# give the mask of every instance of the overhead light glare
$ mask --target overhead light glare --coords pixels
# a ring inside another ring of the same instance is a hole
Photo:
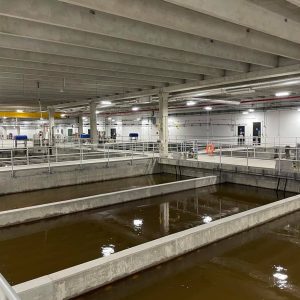
[[[251,113],[252,113],[256,110],[252,109],[247,110]]]
[[[23,113],[25,111],[21,110],[17,110],[17,113]]]
[[[203,108],[207,111],[211,111],[212,109],[212,107],[211,106],[207,106]]]
[[[101,101],[101,104],[104,105],[111,105],[112,103],[113,102],[106,100]]]
[[[279,92],[275,93],[275,96],[278,97],[285,97],[290,95],[291,93],[287,91],[281,91],[283,92]]]
[[[196,104],[196,102],[194,101],[187,101],[186,105],[188,106],[192,106]]]
[[[132,111],[138,111],[139,109],[139,107],[132,107]]]

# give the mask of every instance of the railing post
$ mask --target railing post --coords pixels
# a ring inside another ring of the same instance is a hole
[[[27,145],[26,150],[26,155],[27,165],[29,165],[29,150]]]
[[[11,167],[12,171],[11,176],[14,177],[14,163],[13,154],[13,150],[11,150]]]
[[[221,143],[219,148],[220,156],[220,164],[219,162],[220,168],[220,172],[222,168],[222,147]]]
[[[249,171],[249,147],[247,144],[246,148],[247,146],[247,171]]]
[[[51,173],[51,169],[50,156],[50,147],[46,148],[48,149],[47,155],[48,163],[48,172]]]

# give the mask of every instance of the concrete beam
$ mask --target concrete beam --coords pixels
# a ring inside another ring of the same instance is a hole
[[[21,44],[15,44],[13,40],[12,43],[5,43],[1,37],[0,42],[0,47],[22,50],[55,55],[47,62],[53,61],[55,64],[55,56],[57,55],[76,58],[80,58],[98,61],[103,61],[113,63],[129,65],[148,68],[164,69],[167,70],[191,73],[200,74],[204,74],[212,76],[221,76],[225,73],[223,70],[193,65],[188,65],[171,61],[167,61],[129,55],[103,51],[64,44],[60,44],[44,41],[40,41],[26,40],[25,38]]]
[[[96,14],[91,15],[89,10],[57,2],[43,0],[30,2],[18,0],[5,1],[0,0],[0,14],[47,24],[56,25],[92,33],[168,48],[201,54],[215,57],[267,66],[276,66],[276,56],[264,53],[271,49],[271,53],[284,52],[285,56],[299,56],[299,49],[289,44],[283,48],[281,40],[274,44],[272,40],[269,44],[271,48],[263,47],[268,41],[269,36],[263,36],[263,45],[260,45],[262,41],[258,37],[249,39],[243,28],[235,27],[231,30],[222,21],[215,25],[215,20],[208,18],[204,15],[199,18],[199,14],[161,1],[154,0],[150,2],[143,0],[119,0],[105,1],[107,0],[69,1],[78,5],[98,10]],[[258,48],[263,52],[247,49],[251,46]],[[28,34],[30,27],[27,26],[25,30]],[[8,32],[6,26],[1,32]],[[123,16],[116,19],[114,15]],[[230,45],[235,43],[242,47]],[[215,40],[212,44],[211,39]]]
[[[217,0],[164,0],[164,1],[205,14],[236,24],[240,25],[277,37],[300,44],[300,23],[292,19],[285,20],[286,17],[262,7],[250,1],[242,0],[226,0],[226,2]],[[294,4],[300,6],[300,0],[286,0]]]
[[[8,34],[13,35],[10,40],[14,38],[20,42],[19,49],[22,44],[19,37],[31,38],[31,42],[36,43],[40,41],[48,41],[76,46],[108,52],[119,53],[121,56],[125,54],[135,56],[176,62],[214,68],[230,70],[240,72],[246,72],[249,66],[245,63],[204,55],[194,53],[155,46],[101,35],[93,33],[85,32],[67,28],[55,27],[50,25],[15,19],[0,16],[0,31],[5,33],[1,36]],[[7,39],[1,42],[1,45],[10,45]],[[1,23],[5,25],[5,31],[3,27],[1,30]],[[16,46],[17,41],[13,42]]]
[[[8,59],[9,60],[0,58],[1,73],[10,71],[10,68],[16,68],[16,74],[35,75],[39,76],[46,77],[74,78],[81,79],[89,81],[95,81],[99,78],[108,77],[124,79],[128,80],[132,80],[135,82],[145,82],[145,84],[151,85],[155,82],[167,83],[182,83],[182,80],[174,78],[169,77],[155,76],[151,75],[135,74],[122,72],[118,72],[106,70],[101,70],[89,68],[78,67],[58,65],[57,64],[33,62]],[[30,78],[26,75],[26,79]],[[8,66],[8,69],[4,68]]]
[[[195,90],[212,89],[217,87],[215,86],[229,85],[227,84],[236,85],[239,83],[243,83],[255,80],[264,80],[266,81],[287,76],[296,75],[300,75],[300,64],[288,66],[271,69],[256,71],[238,75],[231,76],[227,76],[220,78],[209,79],[201,81],[196,81],[193,83],[188,83],[180,85],[176,85],[169,87],[164,88],[163,91],[170,93],[186,91],[191,90]],[[105,99],[113,101],[116,100],[128,99],[132,99],[136,97],[156,95],[162,90],[158,89],[151,89],[153,90],[148,90],[126,94],[108,97]]]
[[[236,60],[241,60],[237,57],[245,56],[253,58],[256,56],[256,63],[251,59],[250,63],[259,64],[258,60],[263,58],[268,53],[298,59],[298,61],[300,56],[299,45],[277,37],[253,30],[247,33],[247,28],[206,15],[171,4],[164,1],[154,0],[150,3],[146,0],[113,0],[109,1],[103,0],[88,0],[84,1],[78,0],[60,0],[60,1],[110,14],[117,16],[158,26],[214,40],[215,51],[219,45],[217,41],[222,42],[224,49],[228,49],[223,43],[244,47],[246,49],[240,49],[240,53],[235,49]],[[192,49],[191,43],[187,43],[183,37],[179,37],[182,44],[182,46],[187,45]],[[128,33],[126,31],[127,25],[123,24],[122,35],[125,39]],[[243,51],[250,48],[254,50],[261,51],[261,53],[255,51],[251,53],[249,50]],[[173,43],[168,44],[173,48]],[[172,34],[168,37],[173,38]],[[212,56],[218,56],[213,53]],[[73,6],[69,6],[70,10]],[[191,49],[187,51],[194,51]]]
[[[5,48],[0,48],[0,57],[4,59],[17,60],[31,62],[43,63],[60,66],[67,66],[87,68],[91,69],[100,70],[106,70],[125,73],[148,75],[160,76],[180,79],[201,80],[201,74],[194,74],[181,71],[172,71],[160,69],[159,68],[134,66],[128,65],[121,63],[116,63],[106,62],[98,60],[94,60],[82,58],[77,58],[65,56],[57,55],[53,55],[46,53],[40,53],[34,52],[34,48],[32,51],[15,50]],[[26,47],[28,40],[25,38],[24,43],[25,47]],[[30,45],[31,49],[33,47]]]

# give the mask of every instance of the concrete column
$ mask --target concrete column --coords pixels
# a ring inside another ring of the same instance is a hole
[[[7,139],[7,128],[5,127],[3,127],[3,139]]]
[[[160,157],[167,157],[168,155],[168,97],[168,93],[161,92],[159,95],[159,122],[160,126],[159,130],[160,150]]]
[[[91,102],[90,105],[90,128],[91,140],[93,144],[97,144],[98,143],[98,139],[97,122],[97,116],[96,111],[97,103],[93,102]]]
[[[54,135],[55,118],[54,120],[55,111],[54,108],[48,108],[49,120],[49,145],[54,145],[55,142]]]
[[[83,135],[83,120],[82,116],[79,116],[78,119],[78,130],[79,138],[82,133]]]

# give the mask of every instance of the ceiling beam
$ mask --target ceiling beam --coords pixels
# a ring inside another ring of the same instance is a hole
[[[224,74],[223,70],[196,65],[179,63],[178,62],[168,61],[130,55],[117,53],[102,51],[97,49],[85,48],[67,44],[48,42],[50,41],[33,40],[24,38],[22,39],[17,39],[13,36],[2,35],[0,38],[0,47],[10,49],[14,49],[28,51],[32,52],[49,54],[77,58],[113,63],[122,64],[139,67],[160,69],[190,73],[200,74],[204,74],[217,77]],[[52,57],[51,60],[46,62],[55,62],[55,57]]]
[[[256,30],[277,37],[300,44],[300,24],[291,18],[286,21],[286,16],[274,12],[260,6],[250,1],[244,0],[228,0],[224,1],[216,0],[164,0],[164,1],[211,16]],[[296,5],[300,6],[300,0],[287,0]]]
[[[226,26],[225,22],[219,21],[192,11],[186,10],[159,0],[146,1],[142,0],[121,0],[73,1],[80,5],[99,10],[96,14],[91,14],[89,10],[56,1],[36,0],[27,1],[19,0],[0,0],[0,14],[26,20],[59,26],[121,39],[168,48],[232,60],[267,66],[276,66],[276,57],[263,52],[269,52],[289,57],[296,56],[300,59],[299,51],[292,44],[276,45],[273,40],[268,43],[269,36],[265,35],[256,37],[247,35],[245,29],[237,25],[233,28]],[[250,49],[251,45],[262,52]],[[271,50],[264,46],[273,44]],[[8,30],[4,25],[3,31]],[[124,17],[115,18],[115,15]],[[264,43],[260,45],[262,38]],[[101,11],[109,13],[101,13]]]
[[[261,32],[254,30],[248,32],[248,28],[190,10],[159,0],[154,0],[150,1],[146,0],[87,0],[83,1],[79,0],[61,0],[59,1],[99,11],[93,18],[89,17],[85,18],[84,11],[81,10],[82,17],[77,21],[83,25],[82,31],[97,27],[91,20],[96,20],[99,27],[103,25],[97,17],[101,17],[102,21],[109,22],[109,15],[103,19],[101,12],[107,13],[116,16],[127,18],[117,23],[125,27],[117,32],[125,38],[129,38],[130,34],[127,30],[129,24],[133,24],[134,21],[138,21],[143,22],[143,29],[148,28],[149,24],[155,25],[204,38],[215,40],[214,47],[219,46],[217,41],[243,47],[248,49],[248,58],[261,55],[261,59],[267,53],[283,56],[300,60],[299,45],[295,43]],[[190,43],[186,43],[187,40],[182,37],[182,42],[181,47],[187,45],[191,48]],[[240,54],[236,48],[234,55],[240,56],[245,54],[242,48]],[[255,50],[263,52],[261,53],[253,51],[251,56],[249,48]],[[69,8],[77,15],[75,11],[70,4]],[[158,39],[160,36],[156,36],[152,39]],[[173,47],[171,40],[169,46]],[[169,37],[174,38],[170,33]],[[85,26],[88,21],[89,26]],[[147,35],[144,40],[148,39]],[[224,49],[226,49],[225,45],[223,44]],[[238,60],[237,56],[234,60]],[[166,31],[161,31],[162,34]]]
[[[93,33],[84,32],[77,30],[24,20],[11,18],[0,16],[0,31],[4,35],[8,34],[13,35],[10,40],[6,39],[1,44],[9,44],[11,39],[19,37],[29,38],[38,41],[48,41],[82,47],[90,49],[99,50],[100,55],[108,52],[119,53],[120,56],[127,54],[133,56],[142,57],[167,61],[172,61],[180,63],[189,64],[220,69],[230,70],[240,72],[244,72],[248,71],[248,64],[241,62],[189,52],[151,45],[97,34]],[[21,39],[20,43],[24,42]],[[2,36],[1,39],[6,38]]]

